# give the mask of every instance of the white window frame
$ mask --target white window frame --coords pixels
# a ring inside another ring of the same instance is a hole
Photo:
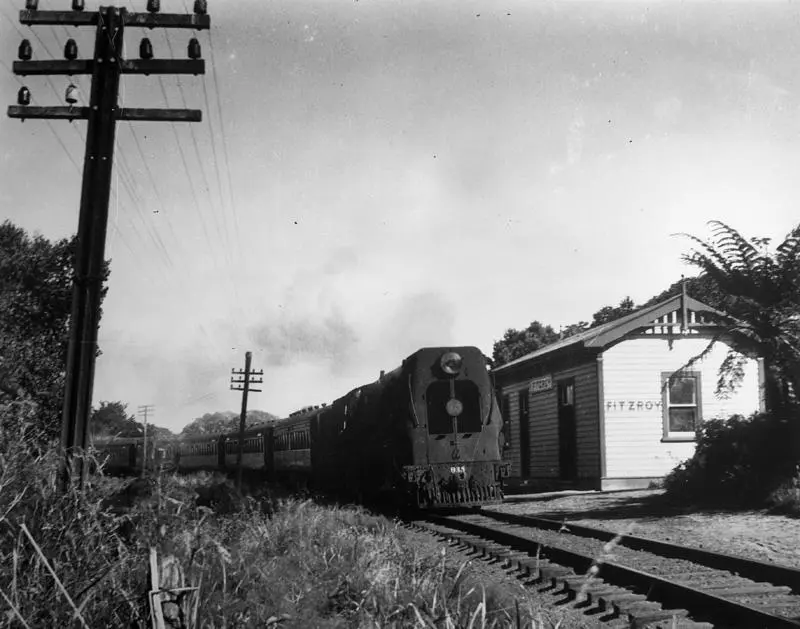
[[[663,433],[662,441],[696,441],[696,432],[702,424],[703,420],[702,403],[702,382],[701,371],[685,371],[676,372],[662,372],[661,377],[662,399]],[[695,404],[671,404],[669,399],[670,393],[669,381],[673,378],[693,378],[695,382]],[[674,431],[670,429],[670,408],[686,408],[695,409],[695,431]]]

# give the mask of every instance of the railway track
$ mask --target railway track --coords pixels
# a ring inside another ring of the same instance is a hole
[[[484,511],[479,514],[433,515],[413,521],[412,525],[471,548],[481,555],[494,559],[531,577],[539,586],[562,591],[567,597],[597,616],[621,627],[708,628],[712,627],[775,628],[800,628],[800,570],[633,536],[618,536],[612,532],[540,518]]]

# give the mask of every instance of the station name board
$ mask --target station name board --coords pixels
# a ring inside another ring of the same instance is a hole
[[[541,377],[535,378],[530,381],[529,388],[529,393],[534,394],[539,393],[551,390],[553,387],[553,381],[551,375],[547,375]]]

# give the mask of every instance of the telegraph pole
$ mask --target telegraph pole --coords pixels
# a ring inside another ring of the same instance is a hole
[[[87,475],[87,462],[81,455],[88,445],[88,423],[91,406],[104,268],[104,257],[116,122],[120,120],[135,121],[175,121],[200,122],[201,110],[118,108],[119,83],[121,74],[204,74],[205,66],[197,39],[190,39],[187,60],[153,59],[152,43],[146,37],[141,41],[138,61],[122,58],[125,26],[203,30],[211,28],[205,0],[195,0],[193,15],[159,14],[160,0],[148,0],[146,13],[130,13],[124,8],[101,6],[97,12],[84,12],[84,0],[72,0],[72,11],[39,11],[38,0],[26,0],[25,9],[20,11],[20,22],[28,26],[49,25],[96,26],[95,48],[92,59],[77,59],[78,51],[74,40],[68,39],[64,50],[65,60],[31,61],[32,49],[27,38],[19,46],[19,60],[13,63],[13,72],[18,75],[92,75],[89,107],[76,106],[75,85],[68,85],[66,97],[69,106],[30,106],[30,92],[26,86],[19,89],[17,105],[7,108],[10,118],[88,120],[73,285],[73,294],[63,410],[61,443],[63,459],[61,485],[64,492],[76,476],[82,489]]]
[[[154,414],[155,409],[155,405],[142,405],[138,407],[138,414],[143,417],[143,450],[142,473],[142,477],[144,477],[146,473],[147,447],[147,426],[148,414]],[[155,436],[153,440],[154,444],[153,446],[155,450]]]
[[[259,392],[262,390],[250,388],[250,384],[259,384],[263,383],[263,370],[255,371],[251,371],[251,364],[252,352],[247,351],[245,357],[245,370],[239,370],[231,369],[231,390],[239,390],[243,392],[239,431],[237,462],[237,489],[241,492],[243,445],[247,408],[248,392]]]

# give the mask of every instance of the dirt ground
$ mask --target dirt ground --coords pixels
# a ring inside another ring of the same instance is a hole
[[[608,493],[594,492],[567,492],[520,496],[508,496],[505,503],[491,509],[507,513],[528,514],[603,528],[616,532],[657,539],[750,558],[756,560],[787,565],[800,568],[800,518],[769,514],[763,511],[741,511],[697,510],[668,504],[663,499],[663,490],[640,490]]]

